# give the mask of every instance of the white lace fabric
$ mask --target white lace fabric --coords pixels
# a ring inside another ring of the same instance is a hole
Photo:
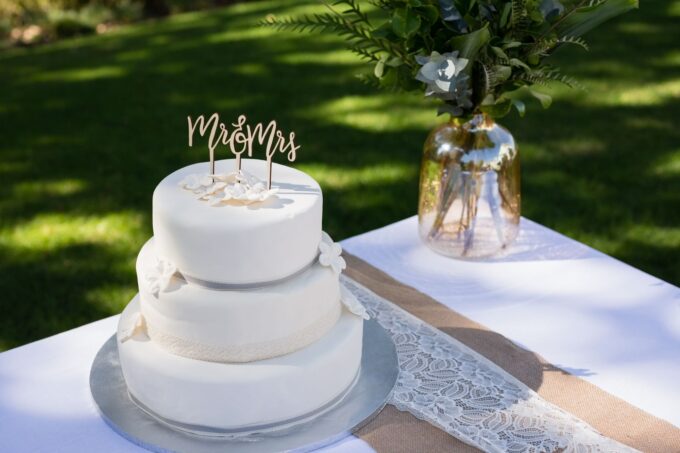
[[[450,336],[414,316],[346,276],[341,276],[343,282],[366,308],[370,316],[389,332],[396,346],[399,363],[399,376],[390,403],[422,420],[426,421],[468,444],[487,452],[579,452],[632,452],[636,450],[602,435],[585,422],[549,402],[494,363]]]

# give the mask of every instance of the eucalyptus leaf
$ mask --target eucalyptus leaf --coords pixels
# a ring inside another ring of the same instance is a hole
[[[494,54],[495,54],[500,58],[504,60],[509,60],[509,58],[507,54],[501,48],[494,46],[492,46],[490,47]]]
[[[483,28],[464,35],[455,37],[450,40],[450,43],[453,49],[459,52],[459,57],[470,59],[470,60],[474,59],[480,50],[482,48],[487,45],[491,38],[487,24]]]
[[[427,20],[429,23],[434,24],[440,16],[440,12],[435,6],[429,5],[423,5],[423,6],[416,8],[417,13],[423,18]]]
[[[507,41],[509,42],[504,42],[502,47],[507,50],[508,49],[516,48],[522,46],[522,43],[518,41]]]
[[[518,99],[512,99],[511,101],[513,106],[515,107],[521,117],[524,117],[526,112],[526,108],[525,103]]]
[[[486,106],[495,104],[496,100],[493,94],[489,94],[488,95],[487,94],[479,105]]]
[[[512,100],[504,98],[499,100],[493,105],[480,106],[480,111],[489,115],[495,118],[499,118],[507,115],[512,107]]]
[[[492,67],[492,71],[494,75],[500,83],[510,78],[512,72],[512,68],[508,66],[502,65],[497,65]]]
[[[500,22],[500,27],[505,28],[508,23],[508,19],[509,19],[512,8],[512,4],[511,2],[507,2],[504,7],[501,15]]]
[[[374,70],[374,75],[379,79],[383,77],[385,70],[385,60],[386,59],[382,58],[378,61],[377,60]]]
[[[532,89],[528,89],[529,93],[540,102],[543,108],[546,109],[550,107],[552,103],[552,98],[550,95],[543,93],[537,91]]]
[[[404,8],[396,10],[392,18],[392,29],[396,35],[402,38],[408,38],[414,35],[420,27],[421,23],[421,18],[416,13],[409,9]]]
[[[403,65],[404,63],[402,59],[398,57],[394,57],[386,59],[385,64],[386,66],[393,67],[397,67]]]
[[[619,15],[631,10],[639,7],[638,0],[606,0],[589,6],[578,8],[572,12],[565,15],[563,20],[554,28],[559,37],[570,36],[581,36],[602,23]]]
[[[516,58],[513,58],[509,59],[509,64],[510,62],[511,66],[521,67],[527,70],[528,71],[532,70],[531,69],[527,64]]]

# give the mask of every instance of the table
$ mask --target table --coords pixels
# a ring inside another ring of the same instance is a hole
[[[517,242],[505,257],[479,262],[466,262],[447,259],[432,252],[418,241],[416,218],[409,219],[342,241],[345,249],[406,284],[416,288],[464,315],[504,335],[527,349],[537,352],[550,361],[649,412],[680,427],[680,289],[523,218],[522,232]],[[0,354],[0,452],[131,452],[142,451],[110,430],[98,415],[91,398],[88,385],[89,366],[100,346],[114,333],[118,316],[113,316]],[[326,450],[336,452],[373,451],[362,441],[351,436]]]

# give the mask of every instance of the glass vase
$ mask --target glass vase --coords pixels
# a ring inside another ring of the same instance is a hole
[[[448,256],[465,259],[488,257],[501,253],[517,236],[519,229],[521,199],[520,194],[520,168],[519,153],[513,137],[508,130],[497,124],[489,116],[478,114],[465,123],[455,119],[435,128],[429,135],[425,143],[420,178],[419,215],[419,232],[422,239],[432,250]]]

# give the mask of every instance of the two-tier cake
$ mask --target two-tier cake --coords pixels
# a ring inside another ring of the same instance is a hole
[[[339,247],[322,230],[322,193],[317,181],[301,171],[274,163],[272,189],[264,185],[268,169],[265,161],[243,159],[243,172],[235,172],[235,160],[217,161],[215,175],[208,175],[208,163],[191,165],[168,175],[157,187],[153,196],[153,238],[144,245],[137,260],[139,293],[122,313],[117,336],[120,362],[131,398],[141,407],[163,421],[189,431],[207,433],[233,430],[259,429],[273,424],[297,422],[335,404],[348,390],[358,375],[362,350],[364,308],[340,285],[340,273],[344,266]]]

